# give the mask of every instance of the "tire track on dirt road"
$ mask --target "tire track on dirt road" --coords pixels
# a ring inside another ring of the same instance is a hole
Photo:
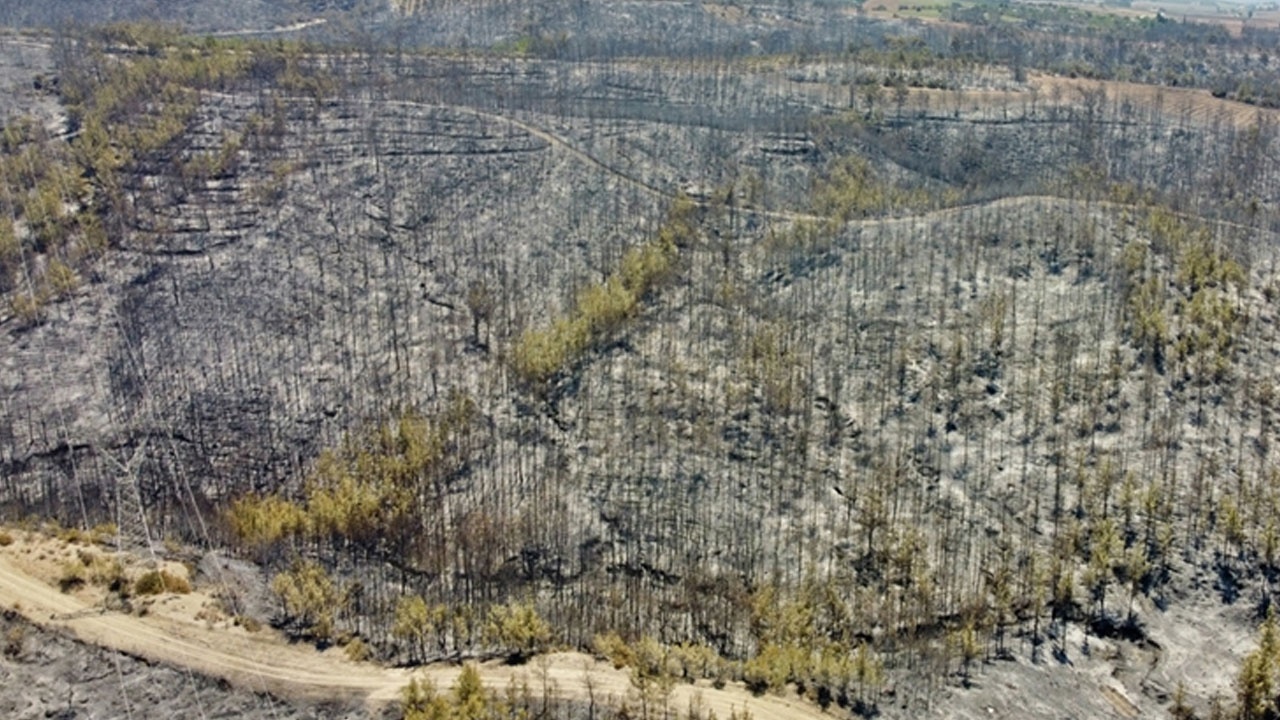
[[[38,626],[63,631],[83,642],[221,679],[249,689],[305,699],[362,699],[372,712],[396,700],[411,677],[428,677],[441,689],[454,683],[460,668],[452,665],[432,665],[410,670],[348,661],[336,650],[321,653],[305,645],[286,643],[265,632],[261,640],[240,630],[211,629],[199,621],[186,622],[151,615],[140,617],[109,611],[63,593],[24,571],[6,553],[0,553],[0,607],[12,608]],[[518,668],[491,661],[478,667],[486,686],[500,692],[514,683],[526,683],[535,696],[545,688],[549,696],[570,700],[622,699],[632,690],[629,673],[579,653],[553,653]],[[733,711],[747,709],[756,720],[814,720],[831,716],[795,697],[754,696],[738,683],[719,689],[706,686],[676,685],[669,698],[670,707],[683,709],[698,698],[703,708],[725,718]]]

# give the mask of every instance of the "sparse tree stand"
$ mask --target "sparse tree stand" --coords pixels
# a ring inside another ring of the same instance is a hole
[[[484,634],[489,643],[502,649],[507,653],[508,663],[519,664],[535,655],[546,651],[550,646],[553,636],[550,626],[538,614],[531,603],[494,606],[490,611]]]
[[[975,627],[971,621],[953,632],[948,639],[949,644],[953,647],[955,655],[960,661],[959,672],[964,686],[968,687],[971,682],[974,663],[982,656],[982,646]]]
[[[630,676],[633,700],[639,707],[639,720],[655,720],[666,717],[671,693],[676,681],[668,662],[669,658],[665,648],[658,647],[656,643],[642,642],[637,648],[636,663],[631,667]]]
[[[345,595],[318,563],[306,560],[298,560],[292,569],[279,574],[272,582],[272,589],[280,599],[286,616],[301,629],[302,633],[325,646],[335,639],[335,618],[346,603]]]
[[[1116,559],[1120,552],[1120,540],[1113,520],[1107,518],[1098,523],[1090,540],[1091,547],[1089,561],[1085,573],[1085,584],[1096,606],[1096,619],[1101,625],[1107,622],[1105,601],[1107,590],[1113,580]]]
[[[1280,632],[1277,628],[1274,610],[1270,610],[1261,628],[1258,648],[1244,658],[1236,680],[1236,715],[1239,720],[1262,720],[1276,717],[1280,704],[1277,689],[1280,685]]]
[[[409,662],[415,664],[426,662],[430,639],[446,630],[437,623],[437,617],[433,610],[421,596],[403,596],[397,604],[394,624],[391,632],[394,639],[409,645]]]
[[[1052,620],[1058,623],[1055,656],[1065,656],[1066,648],[1066,639],[1069,621],[1076,609],[1074,567],[1068,566],[1056,565],[1054,572],[1056,579],[1053,587],[1052,610]]]
[[[451,720],[453,710],[447,698],[440,696],[432,682],[428,679],[412,678],[401,694],[401,710],[404,720]]]
[[[485,687],[475,666],[467,662],[463,667],[448,696],[440,695],[430,680],[413,678],[401,693],[401,709],[405,720],[504,720],[521,716],[516,709],[500,704]]]
[[[882,662],[868,643],[861,643],[854,655],[852,673],[857,689],[857,693],[854,705],[857,710],[867,715],[873,715],[877,711],[878,701],[884,681],[884,667]]]

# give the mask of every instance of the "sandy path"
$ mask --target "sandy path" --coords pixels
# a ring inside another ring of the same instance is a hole
[[[283,34],[301,31],[308,28],[326,24],[328,19],[322,18],[315,18],[309,20],[299,21],[289,25],[263,29],[246,29],[218,31],[206,33],[209,37],[218,37],[255,36],[262,35]]]
[[[157,662],[185,668],[254,690],[310,699],[329,698],[364,699],[372,709],[396,700],[411,675],[430,677],[441,689],[452,684],[460,670],[455,666],[433,665],[413,671],[348,661],[339,651],[318,652],[308,645],[286,643],[272,632],[248,633],[240,629],[213,629],[197,620],[185,621],[156,612],[141,617],[103,610],[76,596],[64,594],[26,571],[10,552],[0,552],[0,607],[14,608],[37,625],[66,632],[82,641]],[[628,673],[579,653],[554,653],[525,666],[511,667],[490,661],[479,668],[487,686],[500,692],[513,682],[526,682],[536,697],[545,686],[553,697],[586,700],[593,692],[597,702],[623,698],[632,689]],[[684,709],[699,695],[704,708],[726,718],[732,710],[748,709],[756,720],[779,720],[831,717],[817,708],[794,697],[753,696],[737,683],[721,689],[677,685],[669,698],[670,707]]]
[[[678,195],[613,166],[582,149],[569,140],[545,128],[509,115],[483,110],[466,105],[443,104],[393,99],[364,99],[349,101],[371,106],[414,108],[457,111],[494,122],[508,124],[597,169],[635,187],[641,191],[667,201],[676,201]],[[926,210],[901,209],[897,215],[850,219],[846,225],[868,226],[906,222],[920,223],[943,218],[981,207],[992,209],[1008,209],[1027,204],[1051,202],[1066,205],[1091,205],[1116,209],[1134,209],[1138,207],[1103,200],[1083,201],[1048,195],[1021,195]],[[1280,111],[1263,109],[1213,98],[1205,92],[1198,116],[1207,113],[1210,108],[1217,108],[1218,112],[1242,125],[1254,122],[1263,114],[1270,114],[1280,121]],[[771,210],[739,205],[738,211],[769,219],[793,222],[826,222],[831,217],[795,210]],[[709,209],[724,208],[722,203],[688,198],[694,205]],[[1069,90],[1085,89],[1097,84],[1062,80],[1063,86]],[[987,94],[1022,98],[1022,93],[982,91]],[[296,102],[311,102],[307,97],[287,96],[280,99]],[[1135,85],[1132,87],[1150,89],[1154,95],[1166,89],[1150,86]],[[237,99],[237,95],[226,93],[210,93],[228,99]],[[1243,227],[1230,222],[1218,222],[1224,225]],[[1223,102],[1237,107],[1224,109]],[[1182,217],[1194,217],[1183,213],[1176,213]],[[1199,119],[1208,121],[1207,115]]]

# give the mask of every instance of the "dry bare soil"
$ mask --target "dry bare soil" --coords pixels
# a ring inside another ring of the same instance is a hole
[[[116,717],[136,706],[145,718],[196,711],[216,718],[228,705],[245,716],[276,717],[277,707],[301,717],[310,714],[317,703],[330,702],[323,714],[356,704],[373,714],[395,704],[411,677],[428,678],[441,688],[452,686],[460,669],[453,664],[403,670],[349,661],[338,647],[322,653],[307,645],[291,643],[278,632],[264,627],[252,632],[219,611],[223,604],[209,593],[216,585],[185,594],[168,593],[138,600],[131,609],[107,608],[105,591],[90,585],[69,593],[55,587],[62,567],[84,553],[125,562],[128,575],[135,577],[152,564],[91,545],[66,543],[34,532],[15,531],[17,540],[0,549],[0,606],[39,629],[27,639],[21,623],[7,617],[4,629],[17,628],[19,648],[0,660],[0,677],[11,690],[0,707],[6,717],[27,718],[59,710],[64,691],[67,709],[87,709],[95,717]],[[585,701],[593,695],[601,704],[624,697],[633,690],[628,673],[581,653],[555,653],[516,667],[492,661],[481,666],[481,676],[490,688],[504,690],[518,682],[561,699]],[[723,688],[678,686],[669,698],[670,707],[684,709],[693,701],[723,717],[746,708],[758,720],[821,718],[825,714],[796,697],[753,696],[737,683]],[[119,665],[121,659],[90,651],[75,653],[63,637],[163,666],[150,675],[135,662],[128,662],[128,675]],[[91,679],[74,676],[78,653],[101,664]],[[175,685],[175,680],[184,680],[186,686],[160,706],[152,703],[158,688]],[[21,691],[23,677],[40,679],[33,690]],[[159,566],[185,576],[182,565],[162,562]],[[243,692],[233,693],[208,678],[225,680]],[[345,709],[343,716],[357,715],[357,710]],[[303,709],[290,709],[290,703],[300,703]]]

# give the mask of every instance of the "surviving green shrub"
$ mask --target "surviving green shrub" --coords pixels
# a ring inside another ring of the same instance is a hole
[[[513,664],[519,663],[538,653],[543,652],[549,647],[553,637],[551,627],[537,612],[531,603],[521,603],[496,606],[490,610],[485,632],[486,640],[508,652],[508,660]]]
[[[625,252],[617,270],[601,283],[589,285],[579,292],[574,305],[565,316],[557,318],[547,327],[530,329],[521,335],[512,352],[512,364],[518,375],[530,384],[544,383],[587,351],[594,343],[619,331],[637,311],[643,298],[672,275],[678,254],[677,243],[688,237],[693,231],[687,218],[673,210],[673,216],[654,239]]]
[[[20,327],[28,327],[38,324],[44,319],[45,311],[44,304],[40,297],[34,294],[24,292],[20,292],[11,296],[9,300],[10,310]]]
[[[263,552],[281,540],[307,528],[307,517],[299,506],[276,495],[248,495],[234,500],[225,516],[232,535],[242,546],[257,552]]]
[[[854,156],[843,156],[834,161],[828,169],[825,177],[815,185],[813,193],[815,210],[841,224],[857,217],[863,217],[902,208],[912,208],[917,209],[930,207],[934,201],[931,194],[921,189],[904,189],[880,180],[866,159]]]
[[[354,662],[364,662],[369,660],[372,656],[373,652],[370,646],[360,638],[356,637],[347,642],[344,648],[344,652],[348,659]]]
[[[138,577],[134,584],[134,592],[138,595],[156,595],[165,593],[184,594],[189,594],[192,590],[189,582],[184,578],[162,569],[149,571]]]
[[[345,595],[319,564],[310,560],[300,560],[295,562],[292,569],[276,576],[271,585],[273,592],[280,598],[286,615],[301,626],[303,633],[320,642],[330,642],[334,636],[336,615],[345,603]]]
[[[526,716],[521,709],[507,706],[486,689],[478,671],[473,664],[465,664],[462,669],[448,696],[441,695],[431,680],[413,678],[401,692],[401,710],[405,720],[496,720]]]
[[[59,587],[62,592],[67,593],[84,586],[86,582],[86,576],[87,570],[80,560],[75,560],[64,563],[58,582]]]
[[[635,664],[635,655],[630,646],[616,633],[611,632],[597,635],[593,638],[592,645],[593,651],[596,655],[609,661],[617,669],[630,666]]]

